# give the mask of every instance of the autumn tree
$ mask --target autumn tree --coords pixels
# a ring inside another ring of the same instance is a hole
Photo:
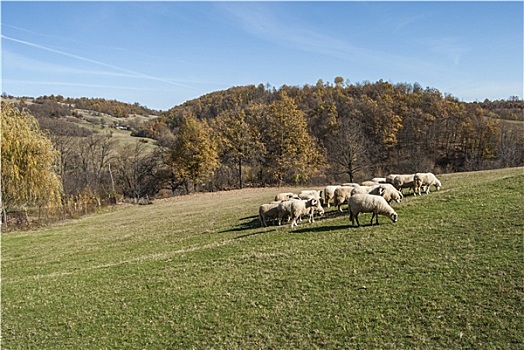
[[[210,178],[219,164],[216,141],[211,137],[212,133],[208,124],[204,121],[200,121],[192,115],[184,117],[177,130],[175,130],[175,138],[170,151],[170,159],[173,170],[177,177],[183,179],[187,194],[189,191],[189,184],[192,183],[194,190],[200,185]]]
[[[3,216],[10,210],[33,206],[52,205],[60,203],[62,190],[60,179],[54,171],[54,165],[58,155],[51,142],[39,128],[37,121],[33,116],[24,111],[20,111],[9,104],[1,103],[1,197]]]
[[[246,115],[245,109],[238,108],[228,113],[224,113],[215,119],[213,123],[213,130],[215,131],[219,146],[219,150],[221,157],[222,163],[226,163],[230,160],[233,160],[237,169],[238,179],[238,184],[239,188],[243,188],[243,168],[244,162],[253,160],[256,156],[262,150],[263,146],[260,139],[260,133],[254,122],[250,120],[250,115]]]
[[[306,120],[302,111],[298,109],[295,101],[286,94],[282,94],[280,100],[273,102],[270,106],[264,117],[264,123],[265,127],[263,136],[266,151],[265,160],[266,170],[271,180],[276,181],[281,184],[286,182],[295,184],[307,181],[310,177],[316,173],[323,164],[324,160],[316,146],[316,142],[309,133]]]

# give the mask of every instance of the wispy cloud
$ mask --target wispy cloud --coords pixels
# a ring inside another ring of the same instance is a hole
[[[166,90],[158,88],[154,89],[141,87],[125,86],[106,85],[100,84],[89,84],[72,82],[50,81],[22,80],[11,79],[6,79],[3,81],[11,85],[19,84],[32,85],[57,86],[81,87],[102,89],[121,90],[144,91],[157,91],[166,92]]]
[[[427,40],[425,45],[429,45],[429,50],[433,52],[447,57],[456,65],[460,64],[460,61],[464,54],[466,54],[469,50],[466,46],[461,38],[457,37],[449,37],[445,38],[440,38],[432,40]]]
[[[265,4],[257,4],[249,3],[244,6],[235,3],[232,5],[223,5],[222,8],[236,19],[245,31],[264,40],[272,42],[281,46],[292,47],[304,51],[339,56],[346,56],[349,54],[365,54],[369,53],[367,50],[351,45],[346,40],[342,40],[326,35],[314,30],[303,24],[298,23],[297,20],[289,17],[285,20],[279,16],[277,12],[268,8]]]
[[[311,23],[305,23],[288,12],[279,12],[273,7],[269,8],[265,3],[257,4],[249,3],[242,7],[235,3],[233,5],[225,4],[221,7],[240,23],[241,27],[248,33],[262,39],[284,47],[291,47],[297,50],[326,56],[347,61],[351,63],[356,62],[363,63],[376,67],[377,71],[384,67],[395,68],[400,71],[429,71],[439,69],[437,65],[427,60],[422,60],[418,58],[397,53],[373,49],[356,45],[351,42],[351,37],[347,36],[342,39],[331,35],[325,34]],[[414,17],[409,21],[416,21]]]
[[[110,64],[96,60],[81,56],[73,54],[60,50],[30,42],[18,39],[12,37],[6,36],[2,34],[0,37],[3,39],[20,44],[49,52],[66,57],[85,62],[110,69],[114,71],[126,74],[130,77],[132,77],[144,79],[161,82],[168,84],[191,89],[192,87],[172,80],[150,75],[139,72]]]

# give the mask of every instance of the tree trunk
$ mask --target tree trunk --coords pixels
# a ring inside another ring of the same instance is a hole
[[[238,166],[239,182],[239,186],[241,190],[243,187],[242,170],[242,157],[239,157],[238,160]]]

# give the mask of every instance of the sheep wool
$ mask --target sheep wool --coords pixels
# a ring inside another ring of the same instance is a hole
[[[338,185],[329,185],[324,188],[324,202],[325,204],[329,209],[331,200],[333,200],[335,191],[336,189],[342,187]]]
[[[299,199],[291,199],[287,201],[280,202],[278,206],[278,224],[281,225],[282,217],[289,216],[292,221],[291,228],[298,226],[297,221],[300,219],[301,215],[309,214],[309,222],[312,222],[312,218],[313,214],[309,209],[316,206],[318,202],[316,199],[309,199],[305,200]]]
[[[352,222],[352,226],[357,221],[357,226],[360,226],[358,219],[359,213],[373,213],[370,223],[373,225],[373,218],[376,218],[376,223],[378,226],[378,214],[389,217],[393,223],[397,222],[398,216],[394,209],[390,206],[384,198],[380,196],[367,194],[354,194],[349,199],[349,218]]]
[[[417,173],[414,175],[413,186],[415,195],[417,194],[421,195],[421,190],[425,187],[426,194],[430,194],[430,186],[434,186],[437,191],[441,188],[442,184],[433,173]]]
[[[278,217],[278,207],[280,203],[281,202],[275,202],[267,204],[262,204],[259,208],[259,220],[261,224],[262,228],[267,226],[267,220],[270,219],[277,219]]]

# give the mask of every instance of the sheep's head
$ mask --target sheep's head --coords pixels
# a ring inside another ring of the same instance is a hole
[[[390,215],[390,219],[391,219],[393,223],[396,223],[398,219],[398,216],[396,212],[394,212]]]

